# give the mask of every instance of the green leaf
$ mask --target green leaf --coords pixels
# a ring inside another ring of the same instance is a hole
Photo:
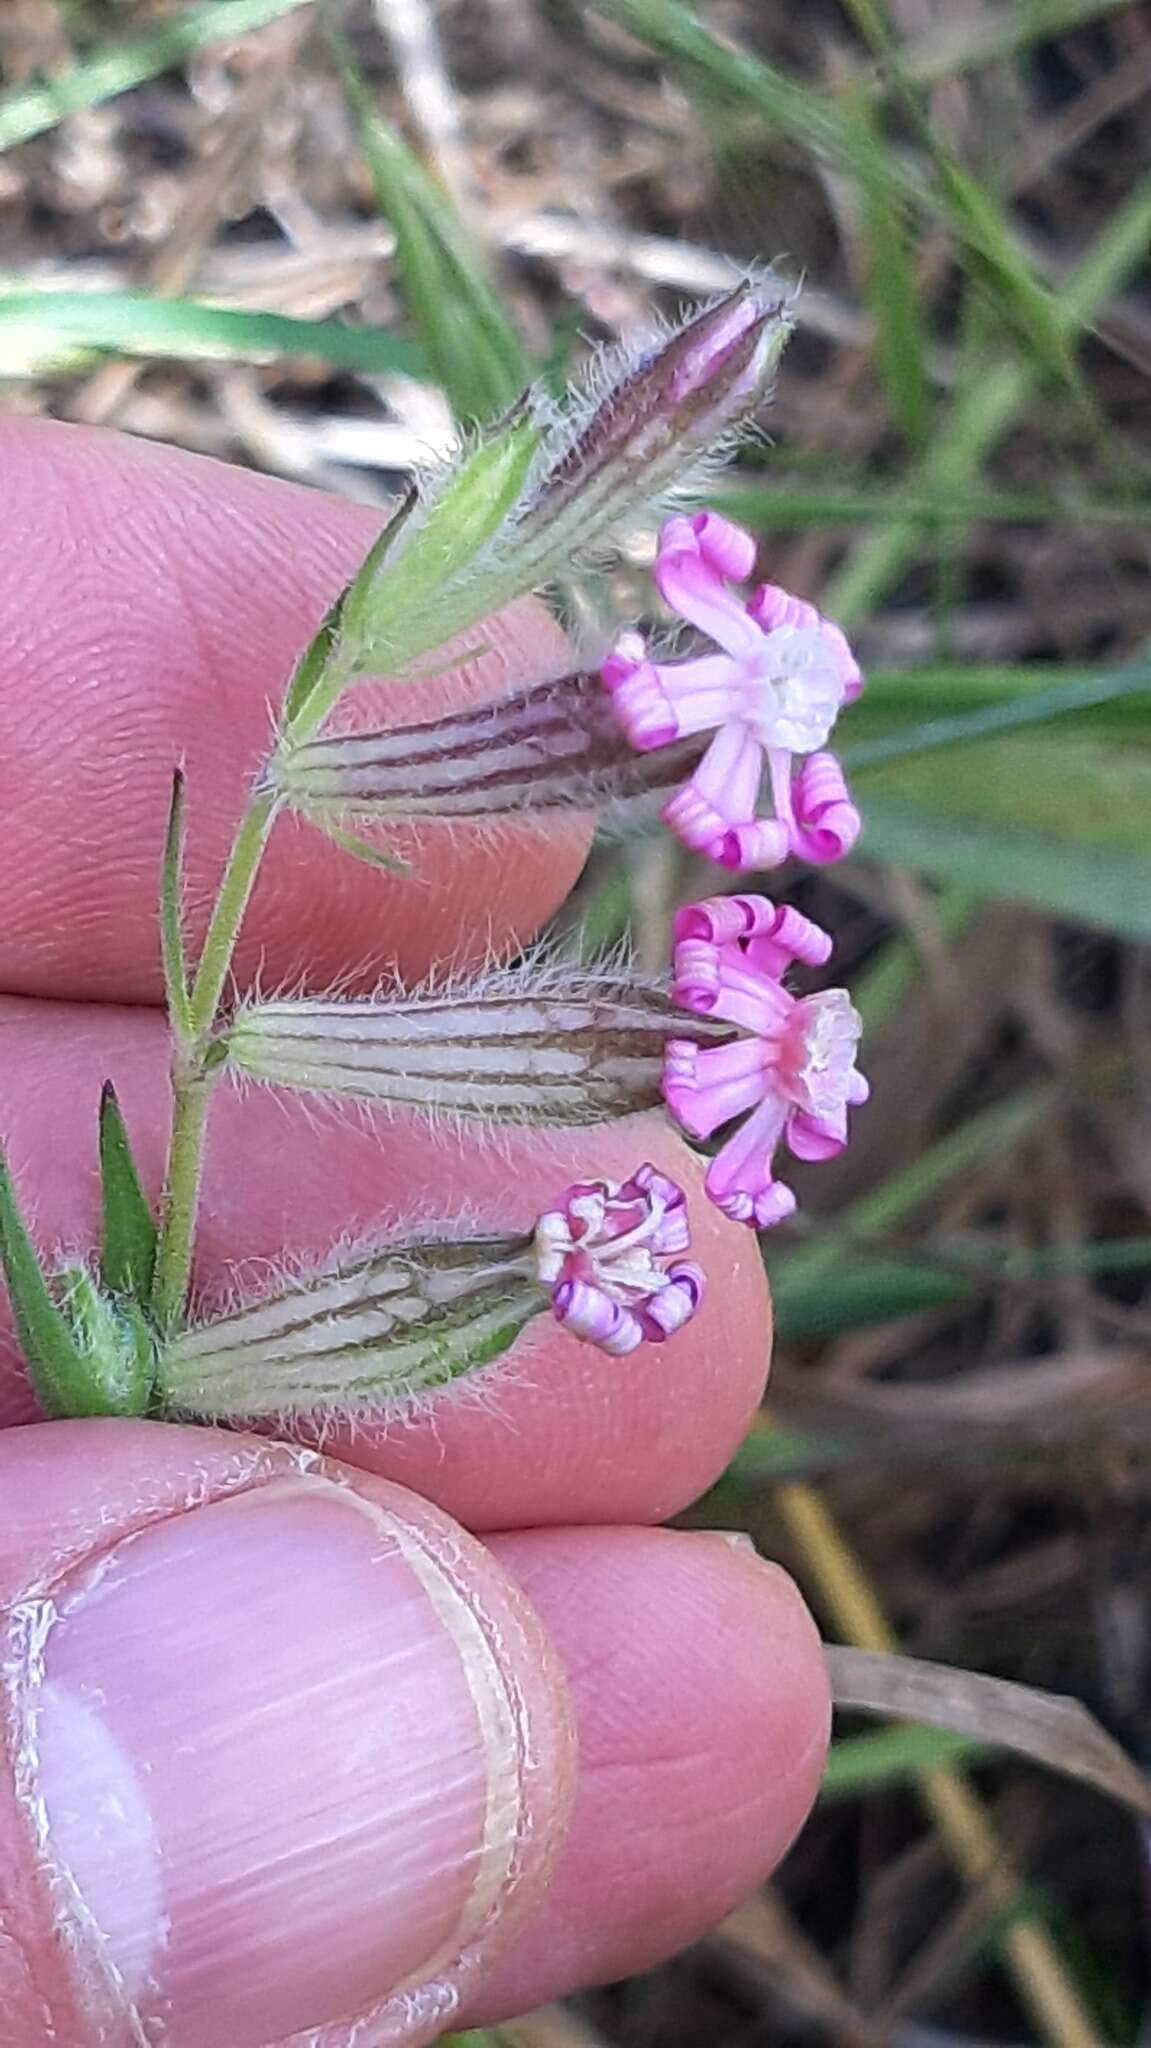
[[[736,480],[720,489],[709,488],[699,501],[723,512],[736,521],[762,533],[800,531],[826,526],[881,525],[915,519],[923,531],[978,522],[1034,524],[1135,524],[1151,522],[1151,498],[1135,493],[1110,497],[1078,496],[1074,492],[1008,491],[981,486],[944,485],[929,493],[922,490],[914,477],[893,484],[863,477],[848,483],[811,481],[802,475],[782,473],[771,484]]]
[[[53,1296],[22,1218],[6,1160],[0,1153],[0,1254],[15,1322],[32,1384],[47,1415],[57,1418],[103,1412],[92,1406],[96,1388],[88,1361],[83,1356],[67,1320]]]
[[[856,92],[849,104],[847,135],[854,152],[854,172],[858,187],[864,297],[875,323],[874,357],[877,373],[887,393],[895,419],[913,448],[925,443],[930,425],[930,383],[927,366],[928,336],[923,307],[923,293],[915,273],[915,251],[906,201],[891,195],[886,156],[865,96]]]
[[[115,1293],[144,1302],[150,1297],[159,1234],[137,1170],[123,1116],[111,1081],[106,1081],[101,1096],[99,1134],[103,1229],[102,1244],[102,1274],[106,1286]]]
[[[963,1296],[969,1284],[962,1277],[922,1260],[860,1257],[845,1246],[833,1273],[806,1279],[800,1253],[794,1271],[790,1259],[783,1257],[772,1263],[771,1276],[775,1333],[779,1342],[825,1341],[848,1330],[876,1326],[943,1305]]]
[[[412,871],[410,863],[375,846],[358,834],[334,823],[329,819],[312,818],[312,822],[343,851],[358,860],[391,875],[408,876]]]
[[[909,683],[907,673],[889,672],[872,692],[871,710],[886,725],[893,700],[918,710],[929,703],[937,716],[898,723],[878,738],[850,744],[842,750],[843,762],[855,772],[939,749],[969,745],[1022,728],[1053,724],[1073,716],[1077,722],[1071,740],[1077,751],[1084,737],[1112,734],[1151,742],[1151,662],[1143,660],[1121,669],[1065,673],[1033,667],[966,675],[961,671],[919,671]],[[1111,706],[1123,706],[1120,716],[1086,721],[1083,714],[1100,712]],[[962,694],[986,700],[962,709]]]
[[[180,298],[155,296],[143,292],[67,291],[46,287],[0,291],[0,377],[23,377],[70,369],[87,360],[91,351],[113,350],[122,355],[199,360],[275,361],[289,357],[317,357],[337,367],[369,374],[399,371],[414,377],[427,377],[428,363],[420,348],[381,329],[349,325],[335,320],[311,321],[275,313],[211,306]]]
[[[946,1729],[909,1723],[834,1742],[829,1753],[819,1796],[824,1799],[856,1797],[905,1782],[923,1771],[981,1759],[988,1754],[990,1746],[973,1736]]]
[[[1083,743],[1071,748],[1047,736],[958,748],[865,770],[854,781],[865,819],[864,853],[945,882],[956,883],[992,899],[1025,902],[1054,914],[1134,938],[1151,938],[1151,751]]]
[[[293,11],[307,0],[204,0],[204,4],[183,7],[149,34],[127,41],[107,45],[54,80],[16,87],[0,96],[0,151],[49,130],[69,114],[94,105],[162,74],[212,42],[233,39]]]
[[[905,45],[902,55],[904,75],[918,85],[933,85],[998,62],[1038,42],[1050,40],[1128,4],[1128,0],[1017,0],[1009,9],[999,10],[984,6],[950,19],[943,15],[944,29]]]
[[[329,32],[347,95],[355,116],[380,212],[390,221],[396,236],[396,260],[404,295],[425,355],[458,420],[485,423],[507,410],[532,379],[532,366],[488,273],[485,258],[441,188],[397,132],[386,123],[373,105],[369,87],[342,39]]]
[[[969,272],[985,285],[1010,328],[1025,359],[1030,354],[1054,379],[1080,387],[1065,322],[1060,318],[1054,291],[1038,276],[991,194],[952,154],[936,144],[933,158],[944,214],[965,251]]]
[[[940,423],[917,471],[907,482],[913,498],[970,489],[984,459],[1026,406],[1036,386],[1031,365],[1019,361],[991,363],[983,379],[956,398]],[[1151,226],[1151,177],[1149,173],[1117,208],[1087,254],[1063,282],[1055,313],[1070,340],[1145,257]],[[905,519],[885,525],[866,539],[836,575],[822,597],[825,611],[846,626],[875,609],[921,550],[924,529],[918,514],[910,508]]]
[[[182,927],[185,777],[178,767],[173,774],[172,791],[162,864],[160,917],[162,957],[167,1010],[171,1027],[178,1043],[185,1047],[193,1037],[187,964]],[[108,1083],[105,1090],[106,1097],[112,1085]],[[103,1107],[100,1126],[103,1131]]]

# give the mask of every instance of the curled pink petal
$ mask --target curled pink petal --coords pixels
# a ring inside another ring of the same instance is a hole
[[[850,799],[840,764],[831,753],[812,754],[802,764],[793,787],[794,825],[792,835],[792,849],[814,864],[828,864],[845,856],[855,844],[861,829],[860,813]]]
[[[552,1296],[552,1309],[556,1320],[577,1337],[614,1356],[627,1355],[644,1341],[644,1331],[636,1316],[613,1301],[596,1286],[577,1280],[561,1282]]]
[[[716,857],[718,864],[734,872],[744,873],[754,869],[768,870],[781,864],[791,850],[787,827],[778,820],[756,820],[749,823],[729,828],[723,837]]]
[[[719,514],[706,509],[685,522],[674,520],[666,522],[661,537],[661,549],[672,550],[683,543],[671,537],[684,523],[689,526],[701,557],[718,575],[730,581],[740,583],[747,581],[754,570],[757,552],[755,540],[748,532]]]
[[[789,1121],[787,1133],[788,1147],[795,1157],[809,1163],[821,1163],[837,1156],[846,1146],[848,1139],[846,1119],[846,1106],[836,1115],[829,1115],[822,1118],[797,1111]]]
[[[733,661],[756,657],[764,637],[741,600],[730,592],[721,573],[703,556],[689,520],[670,520],[663,530],[653,574],[661,595],[672,610],[714,640]]]
[[[679,1122],[696,1137],[707,1138],[722,1125],[759,1104],[764,1092],[764,1056],[758,1040],[739,1040],[728,1046],[701,1048],[691,1041],[671,1039],[666,1046],[663,1085],[666,1102]]]
[[[637,1311],[637,1317],[649,1342],[661,1342],[675,1334],[694,1315],[703,1295],[705,1276],[699,1267],[688,1261],[669,1269],[666,1286]]]
[[[613,648],[601,666],[600,674],[605,686],[613,692],[648,661],[647,645],[642,635],[634,631],[629,631],[619,636]]]
[[[620,1191],[622,1197],[634,1196],[644,1201],[655,1200],[663,1206],[651,1238],[651,1249],[656,1256],[669,1256],[688,1248],[690,1236],[686,1197],[681,1187],[669,1177],[660,1173],[648,1162],[638,1168],[630,1181],[623,1184]]]
[[[679,725],[676,713],[663,686],[660,669],[650,662],[625,667],[621,661],[613,670],[614,680],[609,683],[616,715],[631,745],[639,751],[646,751],[668,744],[678,736]]]

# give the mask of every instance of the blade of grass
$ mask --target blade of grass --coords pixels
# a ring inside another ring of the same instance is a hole
[[[988,809],[998,800],[1009,804],[1011,777],[1027,773],[1032,764],[1026,757],[995,763],[996,788],[979,780],[990,767],[985,758],[969,757],[968,790],[973,816],[945,816],[929,786],[888,797],[856,784],[866,803],[866,854],[994,900],[1022,902],[1066,919],[1138,940],[1151,938],[1151,854],[1147,830],[1151,755],[1134,763],[1111,749],[1112,775],[1100,778],[1097,788],[1116,787],[1115,810],[1084,822],[1076,836],[988,821]],[[1077,762],[1072,750],[1065,750],[1061,766],[1066,783],[1073,778]],[[957,780],[951,775],[939,795],[955,801]],[[1051,777],[1046,795],[1056,801],[1056,778]],[[1132,783],[1126,795],[1118,790],[1121,775]]]
[[[378,114],[365,79],[343,40],[329,30],[328,36],[357,125],[380,212],[390,221],[396,236],[396,259],[406,302],[428,361],[459,420],[487,421],[508,409],[531,380],[532,370],[522,344],[487,273],[483,257],[445,194],[398,133]]]
[[[937,427],[932,443],[909,483],[913,494],[930,498],[937,491],[970,490],[984,458],[1021,413],[1036,387],[1032,366],[1013,360],[990,366],[980,384],[957,399]],[[1057,303],[1059,318],[1069,338],[1091,322],[1097,311],[1144,258],[1151,229],[1151,177],[1149,173],[1119,206],[1092,247],[1066,279]],[[822,600],[825,610],[847,626],[871,612],[894,586],[919,551],[923,530],[917,518],[911,516],[875,532],[858,548],[830,584]]]
[[[853,1002],[861,1017],[865,1033],[873,1031],[894,1014],[923,972],[925,955],[913,932],[906,932],[889,941],[874,962],[864,971],[853,989]],[[957,939],[975,918],[982,900],[978,894],[952,885],[940,891],[930,906],[935,934],[943,943]]]
[[[859,91],[849,98],[846,133],[854,148],[854,175],[857,187],[863,297],[875,324],[874,356],[877,373],[887,393],[894,418],[912,449],[923,447],[930,425],[930,381],[927,366],[928,337],[921,295],[915,273],[914,250],[908,207],[891,201],[884,150],[870,105]]]
[[[904,726],[882,737],[848,746],[841,751],[845,764],[854,770],[873,767],[937,749],[975,743],[995,735],[1055,721],[1127,699],[1133,700],[1144,716],[1146,737],[1151,738],[1151,724],[1145,723],[1151,711],[1151,661],[1142,660],[1129,667],[1066,680],[1043,687],[1026,686],[1006,700]]]
[[[902,204],[943,222],[964,251],[969,270],[990,291],[1028,366],[1077,383],[1067,330],[1054,292],[1038,274],[990,194],[941,145],[930,126],[917,115],[916,121],[934,176],[909,157],[891,149],[875,152],[876,202],[892,208]],[[759,57],[719,42],[682,0],[595,0],[596,10],[618,22],[653,51],[675,65],[684,91],[696,100],[711,93],[752,108],[769,128],[851,177],[856,173],[857,144],[853,124],[844,109],[814,88],[789,77]]]
[[[0,151],[49,130],[71,113],[95,105],[167,72],[206,45],[244,35],[306,4],[308,0],[207,0],[170,16],[149,34],[105,46],[58,79],[16,87],[0,95]]]
[[[833,525],[880,525],[915,520],[921,529],[978,522],[1034,524],[1137,524],[1151,521],[1151,499],[1143,497],[1086,498],[1031,492],[955,488],[928,495],[907,487],[866,481],[847,486],[813,483],[783,476],[773,485],[735,483],[706,492],[706,503],[759,532],[786,532]]]
[[[113,349],[122,354],[257,362],[308,356],[367,374],[398,371],[413,377],[428,376],[428,361],[418,346],[377,328],[359,328],[334,320],[312,321],[279,314],[210,306],[181,298],[167,298],[140,292],[76,292],[33,288],[0,293],[0,374],[30,375],[66,348]]]
[[[1084,417],[1096,424],[1096,417],[1073,360],[1070,342],[1058,319],[1050,286],[1040,277],[1010,227],[998,199],[944,141],[903,68],[901,46],[890,25],[882,0],[844,0],[848,13],[878,63],[880,73],[932,170],[939,212],[965,251],[969,277],[982,284],[1012,331],[1023,356],[1035,353],[1050,376],[1071,386]],[[874,129],[872,181],[877,184],[881,223],[886,183],[890,181],[881,135]]]
[[[988,1753],[988,1745],[975,1737],[947,1729],[910,1723],[863,1735],[845,1738],[832,1743],[820,1788],[820,1799],[831,1800],[863,1796],[907,1781],[926,1768],[980,1759]]]

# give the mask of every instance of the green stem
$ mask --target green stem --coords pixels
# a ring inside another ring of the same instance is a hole
[[[153,1316],[163,1331],[172,1330],[182,1314],[189,1282],[202,1167],[203,1141],[206,1124],[210,1082],[202,1076],[186,1075],[173,1078],[173,1112],[163,1210],[152,1300]]]
[[[227,862],[188,1001],[186,1017],[190,1043],[179,1049],[173,1071],[173,1112],[152,1306],[161,1329],[172,1330],[183,1313],[190,1277],[202,1167],[203,1145],[211,1083],[206,1058],[210,1036],[228,978],[237,939],[280,801],[275,791],[259,790],[250,801]]]
[[[200,1041],[213,1025],[225,987],[239,931],[280,801],[276,791],[262,790],[253,795],[230,854],[208,928],[190,996],[190,1022],[195,1041]]]

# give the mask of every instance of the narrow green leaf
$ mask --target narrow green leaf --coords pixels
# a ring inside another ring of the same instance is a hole
[[[212,306],[185,299],[123,291],[67,291],[46,287],[0,290],[0,377],[25,377],[71,366],[89,351],[113,350],[123,355],[199,360],[275,361],[291,357],[316,357],[337,367],[369,374],[400,372],[415,377],[428,376],[428,360],[418,346],[377,328],[358,327],[335,320],[311,321],[277,313]]]
[[[876,958],[862,973],[851,991],[854,1004],[862,1019],[865,1034],[872,1032],[898,1012],[903,1000],[923,975],[925,951],[911,932],[904,932],[888,941]],[[982,900],[978,893],[952,885],[939,891],[929,908],[934,932],[944,942],[957,939],[976,917]]]
[[[941,1191],[993,1153],[1005,1152],[1038,1123],[1052,1101],[1049,1089],[1039,1086],[1019,1091],[981,1111],[926,1148],[916,1158],[840,1214],[835,1232],[788,1255],[788,1286],[810,1288],[838,1271],[846,1241],[855,1244],[878,1239],[923,1207]]]
[[[361,836],[326,819],[322,821],[313,820],[335,844],[352,857],[385,873],[401,876],[410,875],[412,871],[409,863],[373,845]]]
[[[705,502],[759,533],[785,532],[840,525],[881,525],[915,519],[923,530],[973,523],[1138,525],[1151,522],[1151,500],[1145,496],[1082,497],[1060,491],[1047,493],[945,486],[927,495],[914,480],[892,484],[862,478],[850,484],[826,483],[784,473],[770,484],[737,480],[719,490],[708,488]]]
[[[861,1736],[841,1739],[831,1745],[820,1790],[822,1800],[857,1797],[913,1779],[919,1772],[982,1759],[988,1754],[989,1745],[970,1735],[910,1722]]]
[[[105,44],[99,52],[54,80],[16,87],[0,96],[0,151],[46,131],[71,113],[92,106],[162,74],[210,43],[235,38],[293,11],[306,0],[203,0],[203,4],[185,7],[168,18],[149,34],[119,43]]]
[[[99,1133],[103,1228],[102,1243],[102,1273],[105,1285],[115,1293],[143,1302],[150,1298],[158,1239],[156,1224],[136,1167],[128,1134],[112,1082],[106,1081],[101,1095]]]
[[[862,294],[875,322],[874,356],[877,373],[887,393],[896,420],[911,447],[920,447],[926,440],[930,422],[930,383],[927,366],[928,339],[922,292],[915,273],[915,253],[907,201],[891,192],[886,154],[865,97],[857,92],[850,101],[846,136],[855,153],[853,167],[858,189],[860,227],[864,270]]]
[[[487,422],[506,410],[531,381],[533,368],[488,273],[484,256],[440,187],[399,134],[385,122],[373,104],[370,89],[343,39],[328,31],[354,115],[380,211],[390,222],[396,235],[396,260],[405,298],[429,364],[460,421]]]
[[[31,1382],[47,1415],[57,1418],[101,1412],[92,1408],[94,1388],[91,1373],[66,1319],[53,1296],[22,1217],[6,1160],[0,1153],[0,1253],[15,1321]]]
[[[174,771],[161,874],[160,928],[166,1003],[170,1024],[178,1042],[186,1045],[192,1036],[188,970],[183,935],[183,857],[185,802],[185,780],[182,770],[178,768]],[[112,1084],[106,1084],[106,1096]]]
[[[1080,387],[1065,322],[1060,318],[1055,293],[1038,275],[990,193],[950,152],[935,144],[933,160],[941,198],[941,209],[965,250],[970,273],[985,284],[1009,326],[1024,358],[1031,354],[1051,378]]]
[[[1151,938],[1151,751],[1084,742],[1072,747],[1048,736],[954,748],[865,770],[854,778],[866,821],[864,852],[941,881],[958,884],[995,900],[1022,901],[1054,914],[1134,938]]]
[[[1021,728],[1049,724],[1130,699],[1144,738],[1151,740],[1151,662],[1144,660],[1123,669],[1091,673],[1044,685],[1031,670],[1019,670],[1014,694],[999,701],[900,726],[880,738],[849,745],[842,751],[845,764],[857,771],[942,748],[969,745]],[[1083,728],[1077,724],[1076,743]]]
[[[970,488],[984,458],[1016,419],[1034,392],[1032,366],[1019,361],[990,364],[984,378],[969,391],[960,394],[937,429],[915,476],[907,480],[913,494],[922,497]],[[1116,209],[1087,254],[1064,281],[1056,305],[1057,316],[1069,340],[1092,319],[1099,306],[1145,258],[1151,227],[1151,172]],[[924,530],[917,514],[911,511],[906,518],[875,531],[849,559],[823,595],[824,609],[846,626],[874,609],[920,552]]]

